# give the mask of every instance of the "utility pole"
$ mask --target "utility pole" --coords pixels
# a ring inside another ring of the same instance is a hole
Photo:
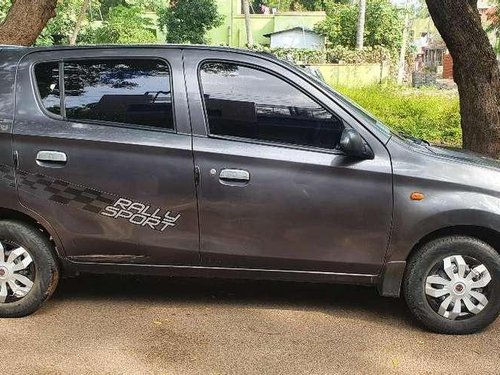
[[[406,0],[405,13],[405,17],[403,33],[402,42],[400,53],[398,66],[397,83],[398,85],[402,85],[404,80],[406,55],[407,48],[409,36],[410,18],[410,0]]]
[[[251,27],[250,11],[249,0],[243,0],[243,8],[245,19],[245,23],[247,39],[247,47],[252,48],[254,44],[252,32]]]
[[[366,7],[366,0],[359,0],[359,8],[358,21],[356,39],[356,49],[360,50],[363,49],[364,45],[364,33],[365,29]]]

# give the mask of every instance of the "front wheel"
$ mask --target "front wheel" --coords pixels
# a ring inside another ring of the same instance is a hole
[[[404,296],[413,315],[427,328],[438,333],[455,334],[465,334],[472,333],[482,330],[494,321],[498,317],[500,310],[500,256],[498,252],[486,243],[474,238],[463,236],[450,236],[429,242],[416,252],[409,260],[403,286]]]

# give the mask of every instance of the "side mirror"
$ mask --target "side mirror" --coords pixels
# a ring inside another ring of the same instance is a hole
[[[346,155],[358,158],[368,159],[372,159],[374,157],[373,152],[363,139],[359,133],[354,129],[344,129],[340,141],[340,148]]]

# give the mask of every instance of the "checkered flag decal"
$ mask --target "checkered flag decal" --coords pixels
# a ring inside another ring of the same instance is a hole
[[[12,167],[5,165],[0,165],[0,182],[9,186],[10,187],[14,188],[15,186],[15,180],[14,171]]]
[[[32,174],[22,171],[18,171],[19,183],[19,189],[28,192],[57,203],[79,209],[82,209],[94,213],[100,213],[106,206],[111,205],[115,202],[117,198],[110,194],[101,192],[90,188],[74,184],[64,181],[52,178],[41,174]]]

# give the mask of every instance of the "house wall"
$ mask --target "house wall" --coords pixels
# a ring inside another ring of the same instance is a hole
[[[253,38],[255,43],[268,46],[271,40],[263,35],[299,26],[307,28],[313,29],[316,23],[320,22],[326,18],[325,12],[287,12],[271,15],[251,14],[251,26]],[[209,31],[207,35],[211,45],[228,45],[234,47],[244,47],[246,44],[246,37],[245,20],[241,10],[241,0],[217,0],[217,4],[219,12],[224,18],[222,25]]]
[[[386,64],[317,64],[310,66],[318,68],[329,85],[335,87],[361,87],[370,85],[380,83],[389,77],[390,73],[390,66]]]
[[[264,37],[265,34],[274,32],[274,20],[272,15],[252,15],[251,20],[251,26],[254,43],[265,45],[269,43],[269,38]],[[244,16],[234,16],[232,30],[228,30],[228,32],[232,33],[232,38],[230,46],[235,47],[245,47],[247,39],[246,38],[246,30]],[[218,44],[214,40],[210,40],[212,44]]]
[[[298,30],[290,30],[292,31],[285,32],[278,34],[271,35],[271,39],[270,48],[294,48],[323,49],[325,44],[324,41],[324,37],[310,32]]]

